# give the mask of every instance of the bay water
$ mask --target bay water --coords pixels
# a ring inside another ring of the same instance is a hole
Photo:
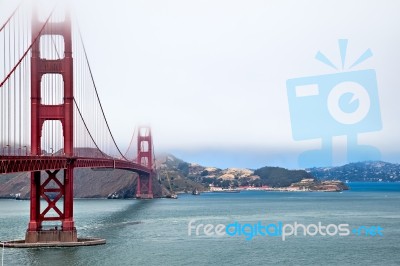
[[[177,200],[169,199],[137,200],[75,199],[74,204],[74,215],[79,237],[98,237],[107,239],[107,245],[86,247],[56,248],[4,249],[4,265],[400,265],[400,183],[350,183],[351,190],[339,193],[333,192],[285,192],[243,191],[239,193],[203,193],[198,196],[187,194],[180,194]],[[0,204],[0,241],[24,238],[29,218],[29,201],[1,199]],[[297,235],[287,236],[285,240],[273,230],[284,224],[294,225],[295,223],[307,226],[311,224],[331,225],[331,235],[313,234],[313,229],[306,236],[300,228]],[[269,228],[271,234],[254,234],[249,238],[250,226],[241,232],[239,226],[252,225],[266,225],[271,224],[277,226]],[[351,234],[343,235],[335,234],[335,226],[346,223]],[[230,227],[229,234],[217,235],[214,227],[220,224]],[[204,230],[208,223],[208,229]]]

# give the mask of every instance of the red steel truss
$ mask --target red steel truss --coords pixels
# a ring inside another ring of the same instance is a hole
[[[41,141],[43,124],[47,120],[59,120],[62,125],[64,140],[64,152],[66,156],[73,156],[73,130],[74,126],[73,121],[73,68],[71,22],[67,13],[63,22],[49,22],[43,29],[43,22],[40,22],[36,12],[33,13],[32,20],[32,42],[33,42],[31,58],[31,155],[36,156],[40,156],[42,152]],[[67,232],[71,236],[69,241],[76,241],[76,230],[74,226],[73,215],[73,178],[74,160],[51,160],[38,160],[36,166],[48,166],[46,169],[47,177],[42,184],[40,170],[35,169],[31,170],[30,218],[26,239],[27,242],[36,242],[38,233],[42,228],[42,221],[62,221],[62,231]],[[42,96],[41,87],[42,77],[46,74],[60,74],[63,79],[63,86],[64,96],[63,103],[58,105],[45,105],[41,103]],[[50,35],[51,39],[55,35],[63,36],[64,45],[64,56],[62,59],[52,60],[45,59],[41,57],[40,37]],[[59,192],[53,201],[46,195],[49,191],[45,188],[51,181],[58,185],[57,189],[52,192]],[[55,206],[56,202],[63,197],[64,201],[64,207],[62,211]],[[64,169],[63,184],[59,182],[56,176],[61,169]],[[41,198],[45,199],[47,206],[41,213]],[[48,212],[51,208],[59,215],[49,217]],[[54,168],[53,172],[47,171]]]
[[[153,151],[151,131],[150,127],[142,127],[138,129],[137,148],[137,163],[146,167],[149,169],[153,169]],[[151,171],[150,174],[139,174],[139,178],[137,180],[136,198],[150,199],[153,198],[153,191],[152,187],[153,171]]]

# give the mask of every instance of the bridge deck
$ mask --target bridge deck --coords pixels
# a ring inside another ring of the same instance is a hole
[[[0,174],[23,172],[39,171],[61,169],[66,169],[69,164],[73,164],[74,168],[97,168],[120,169],[146,174],[150,174],[151,170],[143,165],[128,161],[115,159],[97,158],[74,157],[52,156],[0,156]]]

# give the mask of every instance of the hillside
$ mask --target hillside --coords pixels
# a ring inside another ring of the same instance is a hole
[[[82,168],[74,169],[74,198],[106,198],[112,195],[115,198],[132,198],[136,193],[136,184],[137,174],[132,172],[117,169],[99,170],[95,170]],[[30,177],[29,173],[19,173],[15,174],[10,174],[0,175],[0,198],[14,198],[17,193],[23,199],[29,198],[30,192]],[[75,148],[74,153],[82,157],[100,157],[102,156],[96,148]],[[155,179],[153,182],[153,192],[155,197],[164,197],[169,191],[164,187]],[[63,155],[64,153],[62,149],[54,153],[54,155]],[[62,180],[62,171],[57,175],[60,181]],[[44,150],[42,153],[47,154]]]
[[[124,170],[94,171],[90,169],[74,169],[74,198],[105,198],[112,194],[119,198],[129,198],[134,197],[136,188],[136,181],[137,175],[133,173]],[[30,190],[30,177],[29,173],[21,173],[17,174],[0,175],[0,198],[14,198],[16,194],[20,194],[20,197],[24,199],[29,198]],[[155,179],[153,189],[155,197],[163,197],[168,191],[164,188]]]
[[[260,176],[261,180],[261,185],[265,185],[273,187],[285,187],[289,186],[294,183],[300,182],[303,179],[311,179],[314,177],[310,174],[303,170],[288,170],[283,168],[275,167],[264,167],[259,169],[254,172],[255,175]]]
[[[366,162],[362,162],[352,163],[337,167],[329,167],[311,168],[307,169],[308,172],[317,178],[323,180],[333,179],[342,181],[359,182],[400,182],[400,164],[395,164],[379,161],[368,161]]]
[[[222,169],[214,167],[208,167],[193,163],[187,163],[171,155],[165,155],[159,166],[159,173],[162,184],[169,188],[167,177],[167,172],[171,180],[171,186],[175,192],[183,192],[192,191],[195,187],[200,191],[208,190],[209,186],[228,188],[236,188],[242,186],[250,186],[259,187],[263,186],[278,187],[286,187],[305,178],[312,178],[312,175],[303,170],[289,170],[277,167],[264,167],[256,170],[236,168],[232,168]]]

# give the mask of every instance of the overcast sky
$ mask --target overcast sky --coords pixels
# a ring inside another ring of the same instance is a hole
[[[134,127],[140,124],[148,124],[152,126],[156,152],[171,152],[184,160],[217,167],[244,167],[255,168],[267,165],[295,168],[300,167],[298,157],[300,153],[321,146],[321,139],[295,141],[293,137],[286,82],[289,79],[360,70],[375,69],[376,75],[382,126],[382,130],[358,134],[359,143],[373,146],[380,150],[382,160],[400,162],[400,125],[398,121],[400,92],[400,37],[398,33],[400,22],[400,2],[393,0],[360,1],[338,0],[333,1],[301,0],[292,1],[220,0],[147,0],[77,1],[73,3],[76,18],[79,22],[95,78],[106,114],[119,145],[125,148],[129,143]],[[342,71],[338,39],[348,39],[346,63]],[[366,49],[371,49],[373,56],[349,71],[349,67]],[[315,59],[318,50],[340,68],[336,70]],[[339,153],[332,164],[340,164],[348,160]],[[338,138],[336,150],[345,149],[345,140]],[[0,1],[0,10],[6,10],[9,1]],[[315,165],[323,164],[316,159]]]

